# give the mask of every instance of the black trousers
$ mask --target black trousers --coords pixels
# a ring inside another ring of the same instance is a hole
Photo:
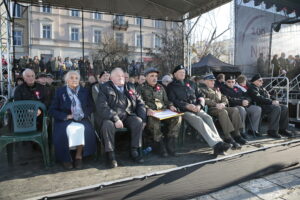
[[[142,144],[143,122],[141,118],[137,116],[128,116],[123,120],[122,120],[124,127],[128,128],[130,132],[131,136],[131,147],[133,148],[137,148],[142,146]],[[100,132],[102,138],[104,142],[105,148],[105,152],[107,152],[114,151],[115,147],[115,137],[116,129],[113,121],[109,120],[104,120],[101,127]]]
[[[267,114],[268,118],[268,129],[278,131],[280,128],[280,130],[284,130],[288,128],[289,117],[288,108],[286,105],[281,105],[277,106],[273,105],[263,105],[261,106],[262,110],[262,114]]]

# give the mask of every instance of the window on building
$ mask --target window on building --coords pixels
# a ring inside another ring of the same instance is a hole
[[[71,40],[74,41],[79,41],[79,28],[71,28]]]
[[[159,20],[155,20],[154,24],[155,28],[162,28],[163,26],[163,21]]]
[[[143,25],[143,19],[141,17],[138,17],[135,19],[136,25]]]
[[[51,13],[51,7],[49,6],[43,6],[42,9],[43,12],[46,13]]]
[[[142,47],[143,45],[143,35],[137,34],[136,33],[136,38],[135,43],[136,47]]]
[[[43,25],[42,28],[43,34],[43,38],[47,39],[51,39],[51,25]]]
[[[79,17],[79,11],[77,10],[71,10],[71,16],[75,17]]]
[[[22,13],[22,9],[21,5],[17,4],[15,4],[15,8],[14,17],[19,18],[21,18]]]
[[[124,42],[124,34],[122,33],[116,33],[115,37],[117,44],[123,44]]]
[[[125,17],[122,15],[116,15],[115,20],[116,18],[116,23],[120,25],[126,24],[125,23]]]
[[[94,33],[94,43],[98,43],[97,44],[101,43],[101,31],[97,30],[95,30]]]
[[[100,13],[94,13],[94,19],[101,20],[102,18],[102,14]]]
[[[160,48],[162,45],[162,41],[160,37],[156,35],[153,37],[155,37],[154,42],[154,48]]]
[[[13,45],[16,46],[21,46],[23,43],[23,32],[20,30],[15,30],[13,33]]]

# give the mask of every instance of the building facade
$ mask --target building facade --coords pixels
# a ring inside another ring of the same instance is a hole
[[[141,60],[141,49],[142,51],[142,62],[152,60],[145,54],[151,49],[159,48],[162,44],[161,39],[157,35],[165,32],[166,30],[175,26],[173,22],[169,22],[118,15],[111,15],[94,12],[83,12],[79,10],[68,10],[55,8],[47,6],[37,7],[32,5],[28,10],[29,25],[28,28],[28,53],[31,57],[36,56],[43,56],[47,59],[53,56],[55,57],[59,56],[63,58],[68,57],[77,59],[83,56],[88,57],[92,60],[92,54],[97,48],[101,48],[101,42],[107,37],[113,37],[119,43],[125,44],[133,49],[128,57],[128,61],[134,60],[140,62]],[[83,43],[84,37],[84,53],[82,49]],[[140,23],[141,25],[141,34],[140,33]]]

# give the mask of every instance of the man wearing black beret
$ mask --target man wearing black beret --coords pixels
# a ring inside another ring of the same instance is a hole
[[[182,112],[184,112],[183,119],[187,121],[204,139],[208,144],[208,145],[214,149],[214,155],[223,154],[232,146],[226,143],[221,139],[215,126],[211,116],[210,116],[205,112],[203,110],[205,103],[202,93],[198,90],[192,82],[186,79],[186,71],[184,65],[179,65],[173,70],[174,79],[167,87],[167,91],[169,100],[174,103],[175,107],[176,107]]]
[[[268,116],[268,135],[274,138],[281,138],[280,134],[281,135],[285,136],[290,137],[293,135],[287,131],[289,118],[288,110],[287,106],[283,105],[280,105],[279,101],[274,98],[271,98],[271,95],[262,87],[263,83],[263,81],[260,75],[256,74],[251,80],[252,83],[250,85],[248,91],[249,96],[251,97],[255,104],[260,106],[262,109],[262,114],[267,114]]]

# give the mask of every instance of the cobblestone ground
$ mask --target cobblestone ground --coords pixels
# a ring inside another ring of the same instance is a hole
[[[260,178],[248,181],[219,191],[202,196],[197,197],[189,200],[300,200],[300,168],[291,170],[277,173]]]

